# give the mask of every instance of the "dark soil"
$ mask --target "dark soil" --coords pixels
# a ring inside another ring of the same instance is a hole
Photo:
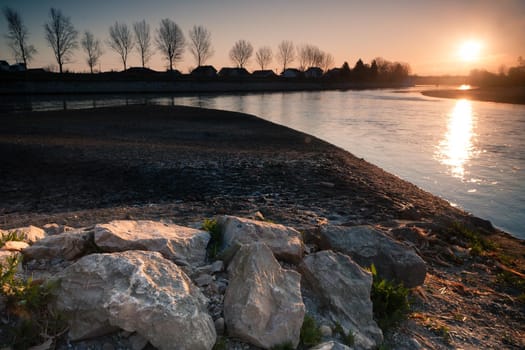
[[[178,224],[191,224],[219,214],[250,216],[259,211],[268,219],[295,227],[306,232],[314,232],[317,225],[328,222],[346,225],[369,224],[378,225],[404,241],[410,241],[428,263],[429,271],[425,285],[413,291],[416,299],[411,319],[390,335],[389,342],[403,347],[403,339],[410,338],[429,348],[517,348],[525,346],[525,320],[523,303],[519,301],[520,290],[513,285],[502,283],[499,277],[505,270],[513,277],[524,273],[525,248],[522,242],[494,229],[490,223],[452,207],[446,202],[342,150],[315,138],[244,114],[186,107],[138,106],[54,112],[34,112],[0,115],[0,228],[7,229],[29,225],[41,226],[50,223],[81,227],[116,219],[138,219],[171,220]],[[457,246],[468,246],[467,239],[451,229],[457,222],[497,244],[498,250],[459,258],[450,251]]]

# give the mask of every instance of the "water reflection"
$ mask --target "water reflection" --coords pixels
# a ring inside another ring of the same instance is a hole
[[[472,105],[470,101],[462,99],[457,101],[449,116],[447,131],[439,144],[438,151],[438,158],[441,163],[449,167],[452,176],[459,178],[463,180],[466,173],[465,166],[469,160],[473,157],[475,150],[473,145],[474,131],[474,120],[472,110]]]

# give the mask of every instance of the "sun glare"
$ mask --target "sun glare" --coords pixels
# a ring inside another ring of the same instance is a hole
[[[471,102],[463,99],[457,101],[449,116],[447,131],[439,145],[437,152],[437,157],[441,163],[449,167],[452,176],[463,180],[465,173],[465,166],[476,153],[473,141],[475,136],[474,129],[475,119],[473,115]]]
[[[464,61],[469,61],[467,62],[475,61],[479,59],[482,47],[482,46],[481,42],[473,40],[472,40],[462,43],[459,50],[459,57]]]

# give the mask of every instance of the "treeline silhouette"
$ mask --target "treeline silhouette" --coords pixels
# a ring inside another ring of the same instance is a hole
[[[103,42],[87,30],[80,35],[69,18],[58,9],[51,7],[44,27],[48,46],[52,49],[61,78],[55,77],[50,73],[56,70],[51,65],[45,69],[31,69],[23,74],[24,78],[61,80],[80,79],[85,80],[124,79],[166,80],[175,79],[197,79],[201,80],[240,79],[276,80],[281,78],[292,79],[322,79],[336,81],[349,81],[359,83],[407,83],[411,69],[407,63],[394,62],[378,57],[368,64],[359,59],[352,68],[346,61],[340,68],[334,68],[333,56],[314,45],[306,44],[295,46],[292,41],[284,40],[278,45],[275,55],[270,47],[264,46],[255,51],[249,40],[238,40],[229,51],[229,58],[236,68],[223,68],[218,73],[214,67],[204,65],[214,54],[210,32],[203,26],[194,26],[188,32],[189,41],[177,24],[170,19],[162,19],[158,27],[152,31],[149,24],[144,20],[133,23],[132,27],[122,22],[116,22],[108,28],[108,38]],[[7,39],[16,61],[20,63],[16,70],[24,70],[37,53],[35,47],[30,44],[28,31],[19,13],[15,10],[4,6],[3,13],[7,23]],[[123,71],[116,75],[112,72],[96,72],[105,48],[111,50],[121,59]],[[82,73],[71,73],[63,66],[72,62],[73,55],[80,48],[83,52],[90,73],[99,73],[97,78],[86,76]],[[193,57],[197,68],[188,74],[182,74],[174,68],[176,62],[180,61],[186,49]],[[148,68],[148,62],[155,53],[159,53],[167,63],[167,72],[157,72]],[[139,55],[143,69],[132,68],[128,69],[128,58],[131,53]],[[255,54],[255,62],[261,68],[251,74],[244,68]],[[266,69],[273,60],[280,65],[280,72]],[[1,72],[10,71],[5,66],[0,67]],[[15,77],[19,78],[23,75],[17,73]]]
[[[510,68],[506,72],[503,66],[498,74],[490,72],[486,70],[475,69],[470,72],[469,77],[469,83],[472,85],[481,87],[502,86],[525,86],[525,60],[520,56],[518,59],[518,65]]]

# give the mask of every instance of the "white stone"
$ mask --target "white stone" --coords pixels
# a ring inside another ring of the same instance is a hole
[[[2,250],[15,251],[19,252],[28,247],[29,247],[29,244],[25,242],[19,241],[7,241],[2,248]]]
[[[413,249],[398,242],[371,226],[347,226],[324,225],[321,229],[321,238],[320,245],[322,249],[329,249],[340,252],[349,256],[357,263],[361,266],[367,268],[374,264],[380,277],[391,280],[403,283],[405,287],[411,288],[423,284],[426,274],[426,265],[423,259],[416,254]]]
[[[92,231],[77,230],[68,232],[60,234],[48,236],[36,242],[28,248],[24,249],[23,253],[26,260],[37,259],[45,259],[62,258],[66,260],[73,260],[85,254],[92,247],[93,235]]]
[[[356,348],[369,349],[374,349],[382,343],[383,338],[381,330],[373,319],[373,307],[370,297],[372,282],[371,274],[352,261],[348,256],[330,251],[322,251],[305,257],[299,268],[309,288],[316,294],[322,303],[321,308],[326,310],[326,316],[334,323],[340,323],[346,334],[350,331],[354,334]]]
[[[264,243],[253,243],[240,248],[228,268],[230,282],[225,294],[224,303],[224,314],[228,336],[236,337],[251,344],[267,349],[280,344],[291,343],[295,348],[299,342],[300,330],[304,319],[305,309],[300,290],[300,275],[294,271],[282,269],[269,248]]]
[[[199,266],[204,264],[206,253],[206,248],[210,238],[210,234],[204,231],[172,224],[167,224],[159,222],[149,221],[116,220],[105,224],[100,224],[95,226],[95,244],[101,249],[106,252],[116,252],[130,250],[143,250],[160,252],[166,258],[182,265],[188,264],[194,266]]]
[[[230,216],[221,216],[218,220],[223,236],[223,248],[226,249],[233,247],[237,244],[249,244],[255,242],[263,242],[269,247],[277,258],[286,261],[297,263],[303,258],[304,246],[300,232],[293,228],[278,224],[271,223],[236,217]]]
[[[214,324],[206,309],[207,300],[177,265],[162,257],[161,253],[140,251],[127,251],[113,254],[94,254],[86,256],[64,269],[57,277],[60,281],[58,289],[56,307],[68,318],[70,328],[69,335],[72,340],[84,339],[111,331],[117,327],[130,332],[136,331],[154,346],[160,349],[211,349],[216,341],[216,336]]]

